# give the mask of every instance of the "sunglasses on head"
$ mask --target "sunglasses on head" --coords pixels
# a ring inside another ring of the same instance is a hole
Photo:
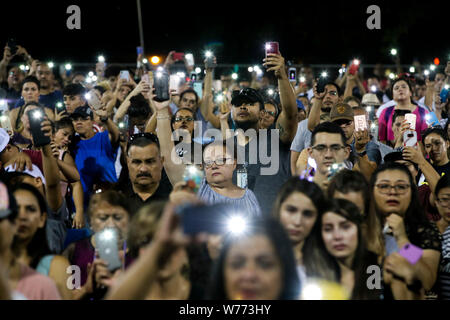
[[[140,133],[134,134],[129,137],[129,143],[131,143],[134,141],[139,138],[145,138],[150,140],[156,143],[159,143],[159,140],[157,136],[151,133],[146,132],[144,133]]]

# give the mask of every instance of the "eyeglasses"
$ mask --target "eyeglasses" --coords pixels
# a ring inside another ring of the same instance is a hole
[[[217,166],[222,166],[224,165],[231,160],[233,159],[231,158],[219,158],[215,160],[205,160],[204,163],[205,168],[209,168],[213,166],[214,162]]]
[[[437,198],[436,200],[440,206],[445,207],[449,207],[450,205],[450,198]]]
[[[190,100],[183,97],[182,100],[183,102],[191,104],[195,104],[196,102],[196,100]]]
[[[314,150],[322,154],[326,153],[329,149],[332,153],[336,153],[340,151],[341,149],[345,148],[344,146],[336,144],[330,146],[322,145],[318,145],[311,148]]]
[[[194,121],[194,118],[190,117],[177,117],[173,120],[176,122],[188,121],[189,122]]]
[[[269,115],[273,117],[277,116],[276,115],[276,113],[271,111],[266,110],[262,110],[264,113]]]
[[[329,91],[326,93],[333,96],[337,96],[338,94],[338,92],[336,91]]]
[[[151,140],[151,141],[159,144],[159,140],[157,136],[151,133],[146,132],[144,133],[140,133],[134,134],[129,137],[129,143],[131,143],[137,139],[141,138],[145,138]]]
[[[389,194],[390,191],[393,187],[397,194],[403,194],[407,193],[410,188],[410,185],[408,184],[400,184],[393,186],[389,184],[378,184],[374,186],[379,190],[381,194]]]

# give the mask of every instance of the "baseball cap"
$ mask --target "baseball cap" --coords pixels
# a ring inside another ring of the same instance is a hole
[[[78,117],[86,118],[88,117],[92,119],[93,119],[93,113],[90,107],[86,105],[84,106],[83,106],[76,108],[72,114],[70,116],[72,119]]]
[[[418,165],[412,162],[413,161],[405,160],[403,157],[403,153],[399,151],[395,151],[385,155],[383,160],[384,160],[385,163],[389,162],[404,161],[408,162],[414,165],[414,166],[418,171]]]
[[[16,201],[13,195],[8,189],[6,185],[2,182],[0,180],[0,219],[2,219],[6,218],[18,210]]]
[[[335,106],[331,108],[330,114],[330,118],[331,122],[332,122],[343,119],[353,121],[354,117],[354,113],[353,110],[350,105],[342,103],[340,103]]]
[[[237,90],[233,91],[232,96],[231,104],[236,107],[240,106],[245,103],[253,103],[258,102],[262,105],[264,105],[264,100],[262,96],[254,89],[250,88],[245,88],[239,91]]]
[[[5,149],[8,144],[10,140],[10,137],[8,133],[2,128],[0,128],[0,153]]]

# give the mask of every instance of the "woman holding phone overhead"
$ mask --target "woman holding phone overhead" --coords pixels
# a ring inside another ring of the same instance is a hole
[[[426,120],[426,116],[429,112],[428,110],[419,106],[413,102],[412,97],[413,92],[410,84],[408,80],[404,78],[398,78],[393,83],[391,87],[394,102],[395,101],[396,105],[388,107],[382,110],[378,118],[379,128],[378,132],[379,136],[379,141],[386,144],[389,140],[390,144],[395,144],[394,139],[395,141],[394,133],[392,129],[393,123],[393,115],[395,110],[404,110],[409,111],[410,114],[414,114],[416,117],[414,124],[410,124],[409,128],[415,130],[417,133],[417,140],[421,142],[421,133],[428,128]],[[405,115],[404,125],[406,125],[407,119]]]

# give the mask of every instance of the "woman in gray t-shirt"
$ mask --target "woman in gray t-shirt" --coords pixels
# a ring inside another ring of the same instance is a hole
[[[207,204],[212,204],[225,203],[233,207],[238,211],[254,216],[261,216],[261,208],[254,194],[251,190],[241,188],[234,184],[232,180],[234,171],[237,165],[236,160],[235,153],[227,148],[225,142],[215,142],[205,147],[203,154],[203,159],[205,174],[205,178],[202,183],[198,192],[197,196]]]

